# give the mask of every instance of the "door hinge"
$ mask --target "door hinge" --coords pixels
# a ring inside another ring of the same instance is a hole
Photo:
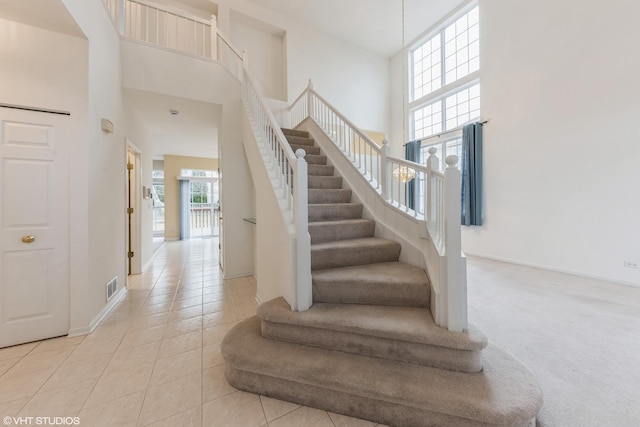
[[[129,170],[133,170],[134,168],[134,164],[132,163],[127,163],[127,169]]]
[[[127,211],[125,211],[129,214],[133,214],[134,212],[134,208],[127,208]]]
[[[133,258],[134,256],[134,252],[131,251],[127,253],[128,257],[129,258]]]

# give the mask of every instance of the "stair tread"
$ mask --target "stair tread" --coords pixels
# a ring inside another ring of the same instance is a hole
[[[361,247],[377,247],[393,245],[400,247],[398,242],[391,240],[374,237],[366,237],[362,238],[343,240],[339,240],[315,244],[311,245],[312,250],[343,249]]]
[[[310,309],[302,312],[291,311],[290,307],[283,298],[277,298],[259,305],[257,313],[261,319],[276,323],[282,323],[357,334],[399,341],[405,341],[459,350],[472,351],[481,350],[487,346],[487,337],[471,325],[468,332],[452,332],[436,325],[428,309],[411,307],[377,306],[369,305],[318,303],[314,304]]]
[[[290,142],[289,144],[294,152],[295,152],[299,149],[300,149],[304,150],[306,154],[320,154],[320,147],[319,147],[312,145],[307,145],[292,143]]]
[[[365,265],[353,266],[330,269],[314,272],[313,277],[314,282],[347,281],[351,283],[366,282],[373,286],[377,286],[381,283],[400,286],[409,284],[414,285],[423,285],[428,288],[429,286],[429,281],[423,269],[415,266],[399,262],[390,262]],[[373,221],[371,220],[362,220],[365,221]]]
[[[343,180],[341,176],[308,176],[308,189],[324,190],[335,189],[341,189]]]
[[[221,344],[221,352],[227,363],[227,378],[234,387],[354,416],[368,417],[374,421],[393,423],[392,415],[403,417],[402,425],[425,425],[424,414],[451,422],[458,420],[464,425],[483,423],[494,425],[524,425],[537,414],[542,404],[542,394],[532,374],[512,357],[494,346],[488,346],[483,353],[483,372],[473,374],[456,372],[402,362],[265,339],[260,334],[260,319],[256,316],[239,323],[230,330]],[[345,402],[345,398],[365,403],[365,407]],[[382,404],[387,410],[375,410]],[[339,399],[331,398],[337,394],[343,398]]]
[[[332,220],[324,221],[309,222],[309,226],[315,226],[332,225],[343,224],[347,225],[361,223],[374,223],[376,222],[370,219],[360,218],[355,219]]]
[[[334,167],[331,165],[308,164],[308,176],[334,176]]]
[[[310,154],[306,154],[304,158],[309,164],[324,165],[326,164],[327,160],[327,156],[325,155]]]
[[[400,262],[388,262],[365,265],[361,265],[313,271],[312,277],[314,302],[381,305],[385,306],[416,307],[428,308],[431,296],[429,282],[424,269]]]

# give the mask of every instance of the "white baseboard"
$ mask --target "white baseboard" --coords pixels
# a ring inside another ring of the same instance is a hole
[[[164,244],[164,242],[159,246],[157,250],[155,250],[151,257],[149,259],[144,265],[142,268],[142,273],[143,273],[150,267],[154,260],[156,256],[159,252],[159,250]]]
[[[227,274],[223,272],[223,280],[233,279],[243,277],[251,276],[255,277],[253,272],[244,272],[232,274]]]
[[[475,257],[498,261],[507,263],[535,268],[543,270],[556,272],[591,279],[627,286],[640,287],[640,283],[626,281],[614,279],[607,277],[566,269],[554,267],[507,258],[475,253],[467,251],[464,251],[465,255],[475,256]]]
[[[87,326],[79,328],[75,328],[69,331],[68,336],[70,337],[89,334],[93,332],[100,323],[110,312],[115,306],[126,294],[126,287],[122,287],[113,297],[109,302]]]

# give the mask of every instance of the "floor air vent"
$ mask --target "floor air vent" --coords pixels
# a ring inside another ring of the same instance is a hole
[[[108,302],[113,296],[116,292],[118,287],[117,284],[117,276],[116,276],[106,284],[106,301]]]

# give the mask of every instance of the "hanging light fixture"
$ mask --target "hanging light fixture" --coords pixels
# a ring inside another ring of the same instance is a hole
[[[393,171],[393,176],[398,180],[404,183],[408,182],[415,179],[416,175],[415,170],[406,166],[397,166]]]

